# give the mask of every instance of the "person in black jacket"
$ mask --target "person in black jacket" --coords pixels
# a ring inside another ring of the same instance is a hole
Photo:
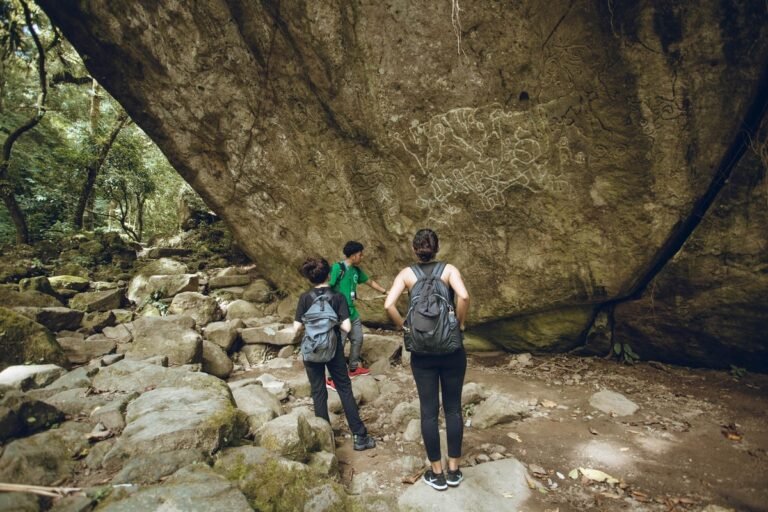
[[[424,474],[423,481],[437,490],[446,490],[448,485],[457,487],[464,477],[459,467],[463,434],[461,395],[467,362],[465,350],[462,345],[457,351],[446,354],[411,354],[411,366],[419,397],[420,405],[422,437],[431,466]],[[420,269],[429,276],[438,263],[434,259],[439,249],[439,241],[436,233],[430,229],[422,229],[415,234],[412,244]],[[450,288],[457,303],[455,310],[460,329],[464,331],[469,302],[469,296],[459,270],[451,264],[446,264],[440,278]],[[385,302],[385,309],[397,328],[403,329],[404,320],[396,308],[397,299],[406,289],[411,290],[418,278],[411,267],[405,267],[396,277]],[[440,389],[442,394],[447,433],[448,465],[447,475],[443,472],[438,423]]]
[[[315,286],[310,290],[302,294],[298,302],[293,326],[296,332],[304,328],[302,318],[312,304],[319,290],[331,295],[330,303],[337,315],[340,325],[335,328],[337,340],[336,350],[332,359],[325,363],[304,361],[305,369],[310,383],[315,415],[330,422],[327,405],[328,393],[326,388],[325,373],[326,367],[334,380],[350,430],[353,434],[355,450],[365,450],[375,447],[375,440],[368,434],[365,426],[359,415],[358,408],[352,390],[351,380],[348,374],[343,352],[342,333],[347,334],[351,327],[346,299],[342,295],[328,290],[329,263],[324,258],[306,258],[299,271]]]

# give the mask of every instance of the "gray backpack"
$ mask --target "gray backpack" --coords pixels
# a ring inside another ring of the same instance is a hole
[[[301,318],[305,330],[300,347],[301,353],[304,361],[323,363],[330,361],[334,356],[337,345],[337,337],[338,315],[331,305],[331,292],[326,288],[317,293],[311,305]]]
[[[446,354],[454,352],[462,347],[463,338],[454,309],[449,288],[440,278],[446,266],[444,262],[438,262],[430,275],[426,275],[418,264],[411,267],[418,279],[410,292],[410,305],[404,322],[407,328],[404,338],[406,349],[417,354]]]

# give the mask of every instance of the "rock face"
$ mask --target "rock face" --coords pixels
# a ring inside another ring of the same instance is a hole
[[[715,177],[734,160],[737,130],[752,131],[766,79],[760,77],[768,55],[768,18],[763,1],[673,3],[649,0],[621,5],[582,1],[476,3],[452,17],[451,2],[405,3],[263,3],[208,0],[201,2],[87,2],[40,0],[40,4],[84,57],[89,70],[158,144],[176,168],[232,230],[242,247],[271,281],[297,291],[303,284],[295,269],[303,256],[318,253],[336,259],[346,239],[361,239],[368,247],[368,272],[386,283],[410,258],[409,240],[416,229],[431,225],[441,234],[441,256],[463,269],[473,299],[472,322],[496,321],[484,336],[511,349],[564,349],[583,342],[597,305],[637,293],[655,274],[660,257],[713,183],[731,189]],[[754,338],[741,336],[763,317],[768,286],[759,265],[741,263],[758,259],[752,247],[766,247],[766,216],[751,217],[749,226],[739,221],[747,210],[726,207],[703,242],[721,241],[693,256],[668,278],[670,301],[678,288],[691,289],[685,269],[697,268],[696,290],[710,290],[729,284],[730,272],[714,276],[702,266],[726,259],[752,287],[746,297],[720,293],[713,301],[691,301],[684,319],[666,315],[660,328],[646,328],[629,321],[618,331],[638,335],[649,345],[672,331],[699,338],[704,352],[711,341],[736,354],[754,354]],[[754,190],[765,183],[765,166],[743,165],[734,171]],[[727,239],[735,245],[746,229],[750,248],[733,253]],[[684,357],[709,362],[708,354],[690,350]],[[760,308],[741,307],[743,300],[758,296]],[[561,308],[571,320],[560,323]]]

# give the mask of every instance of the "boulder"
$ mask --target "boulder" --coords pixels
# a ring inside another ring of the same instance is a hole
[[[238,329],[242,328],[243,324],[241,320],[237,319],[235,320],[230,320],[210,323],[205,326],[203,330],[204,338],[220,347],[225,351],[229,351],[237,338],[239,334]]]
[[[233,397],[238,408],[244,412],[248,417],[248,421],[251,433],[254,433],[267,422],[282,414],[282,407],[277,397],[265,389],[259,384],[254,382],[253,384],[234,388],[232,390]]]
[[[202,340],[202,371],[225,380],[229,376],[233,368],[233,362],[222,348],[215,344],[206,340]]]
[[[487,399],[475,407],[471,423],[472,427],[483,429],[490,427],[494,425],[523,419],[529,415],[529,409],[526,402],[518,401],[512,399],[504,395],[495,393],[490,395]]]
[[[65,330],[75,330],[80,327],[84,314],[82,311],[71,309],[64,307],[45,307],[41,308],[31,307],[15,307],[13,310],[42,325],[51,331],[55,332]]]
[[[301,462],[307,461],[312,448],[316,444],[316,439],[313,431],[306,418],[302,415],[284,415],[265,423],[256,433],[255,437],[258,445],[289,459]]]
[[[244,320],[250,318],[258,317],[262,316],[262,309],[254,303],[244,300],[235,300],[227,306],[226,316],[227,320],[231,320],[240,319]]]
[[[0,443],[5,443],[8,438],[27,436],[39,431],[47,429],[63,420],[64,416],[63,411],[43,400],[39,400],[22,392],[14,391],[8,391],[0,399]]]
[[[461,268],[473,293],[473,321],[498,321],[550,311],[547,330],[534,324],[535,343],[519,335],[512,340],[534,351],[568,347],[582,339],[573,321],[559,324],[556,313],[626,297],[674,232],[695,214],[695,205],[720,178],[720,163],[731,161],[733,136],[760,117],[761,78],[768,55],[768,15],[762,2],[731,2],[725,14],[719,3],[695,1],[685,13],[672,4],[599,2],[596,6],[555,0],[542,16],[529,16],[540,4],[529,0],[499,6],[493,2],[461,11],[459,26],[480,28],[462,41],[447,30],[445,2],[429,2],[415,10],[371,2],[354,10],[355,38],[349,38],[349,15],[344,4],[330,3],[307,9],[302,3],[279,13],[291,36],[269,39],[258,28],[276,17],[272,4],[162,6],[107,2],[98,6],[41,0],[41,5],[86,61],[105,88],[122,104],[226,224],[266,278],[296,292],[305,285],[295,269],[303,254],[337,254],[339,241],[363,236],[377,244],[367,269],[372,276],[387,275],[393,261],[409,261],[412,232],[423,224],[441,227],[441,256]],[[136,19],[158,19],[154,32],[140,45],[128,36]],[[721,299],[757,324],[766,312],[749,310],[740,297]],[[728,345],[740,343],[716,308],[707,316],[729,334]],[[504,344],[506,325],[496,324],[502,333],[486,333],[493,343]],[[760,266],[737,267],[762,282]],[[748,227],[765,234],[764,217],[758,216]],[[313,217],[317,197],[334,197]],[[755,325],[735,320],[740,334]],[[234,17],[242,21],[222,29],[221,24]],[[739,240],[737,230],[719,240]],[[683,332],[690,319],[681,318],[677,325]],[[178,30],[178,38],[164,38],[169,30]],[[396,44],[381,44],[397,34]]]
[[[266,359],[271,350],[271,346],[267,344],[249,344],[242,347],[240,353],[245,356],[246,359],[250,365],[255,365],[263,363]]]
[[[24,278],[19,281],[19,291],[23,292],[32,290],[52,296],[56,298],[57,295],[50,282],[46,276],[38,276],[36,277]]]
[[[203,374],[183,372],[187,374],[171,373],[155,389],[146,392],[128,404],[126,411],[126,426],[122,434],[103,461],[106,468],[122,467],[125,461],[137,455],[171,452],[180,449],[199,449],[211,454],[238,439],[244,430],[244,415],[238,412],[233,403],[228,388],[217,378]]]
[[[46,486],[52,486],[61,481],[73,479],[76,463],[75,456],[85,453],[90,445],[84,435],[92,428],[86,424],[80,424],[69,422],[60,428],[51,430],[13,441],[7,444],[0,455],[0,481],[10,483]]]
[[[16,285],[0,285],[0,306],[9,308],[18,307],[34,307],[38,308],[51,307],[62,307],[63,305],[60,301],[50,295],[39,292],[40,291],[30,290],[22,292],[18,291]]]
[[[123,290],[119,289],[109,289],[109,290],[90,292],[84,292],[77,295],[70,299],[69,304],[71,308],[87,312],[95,312],[93,311],[105,312],[111,309],[116,309],[121,306],[123,295]]]
[[[119,484],[123,483],[145,485],[156,483],[167,477],[182,468],[191,464],[209,464],[211,456],[200,449],[181,449],[171,452],[166,452],[154,454],[140,454],[128,460],[123,468],[112,480],[113,484]]]
[[[147,487],[131,493],[114,492],[98,509],[102,512],[131,512],[141,510],[157,510],[160,503],[162,510],[176,510],[188,512],[207,512],[213,510],[225,510],[229,512],[249,512],[253,510],[245,497],[235,484],[218,474],[206,464],[193,464],[188,465],[177,471],[160,485]]]
[[[352,385],[353,393],[357,398],[361,404],[372,403],[380,394],[379,386],[375,378],[369,375],[361,376],[352,379]]]
[[[168,310],[168,314],[179,314],[191,316],[196,322],[197,326],[204,326],[216,320],[220,317],[220,312],[217,301],[212,298],[196,292],[184,292],[175,296]]]
[[[119,324],[113,327],[106,327],[102,330],[102,334],[107,338],[112,339],[119,343],[127,343],[132,341],[133,335],[132,333],[125,324]]]
[[[282,327],[280,324],[265,325],[267,326],[245,328],[241,330],[240,335],[243,342],[247,344],[258,343],[264,343],[281,346],[298,344],[300,340],[292,326]]]
[[[420,418],[420,412],[418,400],[407,402],[400,402],[395,407],[390,416],[391,423],[396,429],[401,430],[405,428],[410,420]]]
[[[105,328],[114,326],[118,323],[113,309],[108,311],[96,311],[85,313],[81,322],[81,326],[92,332],[101,332]]]
[[[150,262],[139,269],[134,277],[129,284],[126,296],[129,301],[140,305],[151,294],[147,291],[149,279],[152,276],[188,274],[188,270],[187,266],[170,258],[163,258]]]
[[[73,275],[58,275],[47,278],[50,284],[58,293],[62,290],[70,290],[78,292],[83,292],[89,289],[90,284],[90,280],[84,277]]]
[[[67,373],[66,369],[53,364],[45,364],[43,365],[20,365],[7,367],[0,372],[0,385],[8,386],[23,391],[45,387]]]
[[[639,408],[639,406],[621,394],[610,390],[602,390],[592,395],[589,400],[589,404],[594,408],[611,415],[620,416],[628,416],[634,414]]]
[[[471,510],[475,512],[496,512],[504,510],[526,510],[536,508],[528,506],[527,501],[531,496],[526,469],[519,461],[509,458],[486,463],[473,467],[461,468],[465,478],[457,492],[438,492],[426,485],[411,485],[400,496],[398,500],[399,510],[403,512],[431,512],[437,510]]]
[[[125,356],[134,359],[142,359],[153,356],[167,356],[170,365],[181,365],[200,362],[202,354],[202,339],[196,331],[179,326],[162,318],[154,317],[141,317],[133,322],[133,341]]]
[[[117,341],[107,337],[102,334],[97,334],[84,339],[72,336],[58,337],[57,341],[64,351],[69,362],[73,364],[83,364],[104,355],[113,353],[117,347]]]
[[[216,276],[209,278],[208,285],[210,289],[217,289],[231,287],[247,286],[251,282],[251,278],[247,275],[227,275],[223,276]]]
[[[256,279],[246,287],[243,293],[243,298],[244,300],[256,303],[267,303],[271,301],[273,297],[273,290],[267,281],[263,279]]]
[[[102,369],[92,378],[92,386],[96,392],[117,392],[126,393],[141,392],[158,386],[174,372],[189,373],[184,369],[179,368],[170,369],[154,363],[149,360],[139,361],[125,359]]]
[[[116,394],[108,397],[106,402],[93,408],[90,413],[90,419],[93,424],[101,424],[108,429],[119,434],[125,428],[125,413],[128,403],[138,397],[139,393],[128,393],[126,394]]]
[[[361,354],[363,360],[367,362],[369,366],[379,361],[384,360],[389,361],[395,359],[396,355],[400,353],[403,342],[402,335],[397,334],[389,335],[365,334]]]

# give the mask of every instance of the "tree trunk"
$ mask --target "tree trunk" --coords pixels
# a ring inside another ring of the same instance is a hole
[[[24,213],[15,197],[12,186],[8,180],[8,172],[13,146],[19,137],[36,126],[45,115],[45,102],[47,95],[47,82],[45,64],[45,52],[36,32],[28,5],[22,1],[22,6],[27,27],[33,39],[38,52],[38,74],[40,87],[35,114],[22,125],[11,132],[4,142],[2,150],[2,160],[0,160],[0,193],[16,230],[16,240],[17,244],[29,243],[30,237]]]
[[[120,115],[107,140],[100,148],[98,154],[95,159],[91,161],[87,167],[87,175],[73,218],[73,223],[76,229],[82,229],[85,210],[92,193],[98,174],[102,167],[111,148],[119,133],[124,126],[128,118],[126,113],[122,112]]]

